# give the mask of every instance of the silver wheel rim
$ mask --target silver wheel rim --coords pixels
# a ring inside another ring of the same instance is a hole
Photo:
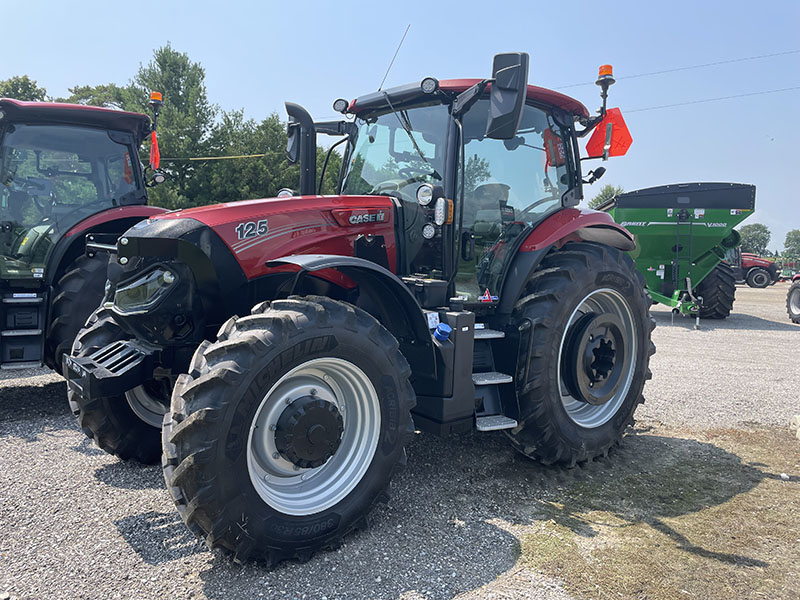
[[[598,289],[586,296],[572,312],[562,335],[559,349],[558,364],[558,377],[561,401],[567,415],[576,424],[585,428],[596,428],[608,422],[618,411],[624,402],[630,388],[636,368],[637,346],[636,326],[631,309],[622,295],[611,289]],[[618,317],[623,323],[625,335],[625,352],[630,354],[631,360],[623,376],[623,382],[613,396],[603,405],[593,405],[575,398],[568,392],[561,369],[565,341],[570,328],[576,321],[589,312],[610,313]]]
[[[753,279],[754,284],[758,286],[762,286],[766,285],[769,281],[767,274],[761,271],[759,271],[754,274]]]
[[[351,492],[362,479],[372,461],[380,436],[380,402],[372,382],[361,369],[349,361],[337,358],[320,358],[305,362],[285,374],[264,396],[251,424],[247,447],[247,465],[251,481],[259,496],[271,507],[285,514],[302,516],[321,512],[336,504]],[[276,445],[274,427],[283,412],[292,401],[309,394],[333,404],[343,419],[343,431],[340,444],[332,456],[321,466],[314,468],[299,468],[279,454]]]
[[[149,393],[143,386],[139,386],[125,393],[125,397],[130,407],[133,411],[141,420],[155,428],[161,428],[164,414],[166,413],[167,406]]]

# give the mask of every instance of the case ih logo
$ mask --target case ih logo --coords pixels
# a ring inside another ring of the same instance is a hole
[[[353,214],[349,217],[348,222],[352,225],[367,223],[378,222],[383,222],[385,219],[385,214],[382,210],[374,213]]]

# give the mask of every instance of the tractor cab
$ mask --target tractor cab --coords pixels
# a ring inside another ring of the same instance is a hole
[[[563,94],[527,84],[528,56],[522,52],[495,56],[492,79],[437,80],[433,78],[356,98],[351,102],[337,99],[333,108],[350,118],[347,122],[315,123],[298,105],[289,105],[289,158],[301,160],[301,194],[316,194],[313,155],[304,161],[303,138],[318,132],[347,136],[338,192],[345,196],[390,196],[396,205],[398,246],[397,273],[418,287],[421,281],[442,290],[431,295],[439,307],[455,296],[472,308],[497,305],[513,257],[535,227],[561,209],[576,206],[583,197],[580,155],[577,138],[595,129],[604,140],[603,157],[607,157],[613,143],[612,127],[597,127],[606,118],[605,101],[598,117],[592,118],[583,104]],[[604,94],[610,82],[601,75],[603,86]]]
[[[26,280],[36,281],[44,277],[50,254],[56,245],[75,225],[97,213],[116,207],[146,203],[145,184],[138,158],[138,147],[145,134],[150,131],[150,119],[145,115],[73,105],[29,102],[0,99],[0,281],[22,283]]]

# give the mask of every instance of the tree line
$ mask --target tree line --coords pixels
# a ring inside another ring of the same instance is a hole
[[[158,136],[161,159],[160,169],[167,177],[166,182],[150,190],[150,203],[168,208],[179,208],[273,196],[283,187],[298,188],[300,166],[288,164],[285,154],[287,139],[285,124],[276,112],[259,121],[245,117],[243,110],[224,111],[208,99],[205,83],[205,69],[169,44],[155,50],[149,63],[141,66],[127,84],[76,85],[68,89],[70,95],[64,98],[51,98],[43,87],[26,75],[16,76],[0,82],[0,96],[33,101],[50,100],[146,113],[150,91],[162,92],[164,102],[158,121]],[[327,167],[321,193],[334,193],[341,160],[334,150]],[[224,160],[188,160],[190,157],[264,155],[259,157]],[[318,174],[325,159],[325,150],[317,148]],[[149,150],[144,148],[142,153],[145,158]]]
[[[742,226],[738,228],[741,238],[741,250],[761,256],[768,256],[786,258],[800,258],[800,229],[790,230],[785,236],[783,252],[773,252],[768,249],[772,234],[766,225],[759,223],[755,223]],[[589,208],[595,208],[618,195],[623,193],[624,189],[620,186],[606,185],[589,202]]]

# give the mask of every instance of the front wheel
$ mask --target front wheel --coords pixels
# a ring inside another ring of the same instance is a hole
[[[799,281],[792,284],[787,294],[786,307],[790,319],[793,323],[800,324],[800,281]]]
[[[769,286],[772,281],[772,277],[766,269],[755,267],[750,269],[747,275],[746,280],[747,285],[753,288],[765,288]]]
[[[317,549],[338,545],[345,534],[367,524],[367,516],[377,502],[386,501],[388,484],[396,470],[406,463],[404,446],[413,429],[410,412],[415,402],[409,368],[394,337],[370,315],[350,305],[319,296],[271,302],[255,307],[251,316],[230,319],[221,330],[217,343],[204,342],[195,353],[190,374],[180,376],[173,394],[171,412],[165,417],[163,435],[165,479],[184,522],[210,546],[228,550],[239,561],[254,557],[272,564],[287,558],[307,559]]]
[[[642,391],[645,380],[650,379],[649,358],[656,350],[650,339],[655,323],[649,313],[650,300],[645,291],[643,279],[627,254],[607,246],[587,242],[569,244],[545,257],[526,285],[524,296],[518,303],[513,316],[521,337],[521,352],[516,379],[520,407],[519,426],[506,432],[515,448],[527,456],[547,463],[564,463],[571,466],[606,454],[611,447],[619,442],[627,426],[631,424],[636,406],[643,401]]]

